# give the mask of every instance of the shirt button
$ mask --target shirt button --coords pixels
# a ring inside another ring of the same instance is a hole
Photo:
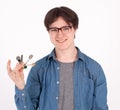
[[[24,96],[24,93],[22,93],[22,96]]]
[[[27,106],[24,106],[24,108],[27,108]]]
[[[56,97],[56,100],[58,100],[58,97]]]
[[[59,81],[57,81],[57,84],[59,84]]]
[[[57,67],[57,70],[59,70],[59,67]]]

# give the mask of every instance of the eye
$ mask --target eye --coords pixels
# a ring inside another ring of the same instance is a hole
[[[61,29],[65,30],[69,30],[69,27],[64,27]]]
[[[49,29],[49,32],[58,32],[58,29],[56,28],[53,28]]]

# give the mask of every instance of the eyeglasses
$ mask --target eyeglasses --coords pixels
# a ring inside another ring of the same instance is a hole
[[[66,34],[70,32],[71,32],[71,30],[72,26],[64,26],[60,28],[54,27],[48,28],[48,32],[51,34],[55,34],[59,33],[60,30],[63,34]]]

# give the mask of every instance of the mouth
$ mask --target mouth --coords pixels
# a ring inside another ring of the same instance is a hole
[[[67,41],[67,39],[63,39],[65,40],[55,40],[59,43],[63,43]]]

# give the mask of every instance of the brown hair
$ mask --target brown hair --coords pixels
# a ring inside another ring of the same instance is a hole
[[[71,9],[67,7],[63,6],[59,7],[56,7],[48,11],[48,12],[45,17],[44,22],[44,24],[47,30],[48,30],[50,25],[55,21],[56,21],[58,17],[62,17],[65,21],[67,23],[70,25],[72,25],[74,29],[77,29],[78,28],[78,24],[79,20],[77,14]]]

